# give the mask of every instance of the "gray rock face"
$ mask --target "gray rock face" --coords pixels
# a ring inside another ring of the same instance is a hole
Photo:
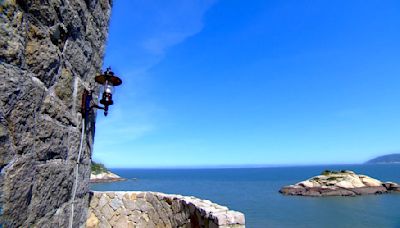
[[[2,211],[1,222],[5,227],[66,227],[70,216],[71,194],[74,178],[74,171],[79,147],[81,126],[80,101],[83,88],[94,85],[94,77],[101,69],[104,46],[108,31],[108,24],[111,11],[111,2],[107,0],[46,0],[42,1],[32,0],[0,0],[0,82],[0,145],[0,195]],[[79,181],[75,205],[74,228],[85,223],[88,204],[88,183],[90,175],[90,162],[94,131],[94,114],[89,122],[85,134],[83,151],[79,173]]]

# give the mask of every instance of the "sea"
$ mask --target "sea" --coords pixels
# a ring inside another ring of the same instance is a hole
[[[392,181],[400,183],[400,164],[370,165],[334,165],[287,167],[243,168],[171,169],[112,169],[111,171],[129,180],[122,182],[91,184],[91,189],[101,191],[152,191],[193,196],[204,199],[208,199],[214,202],[245,214],[246,220],[246,227],[254,228],[275,227],[347,227],[351,228],[364,227],[384,228],[389,227],[400,228],[400,193],[391,194],[371,195],[352,197],[313,197],[287,196],[281,195],[278,191],[283,186],[296,183],[319,174],[326,169],[333,170],[350,170],[376,178],[383,181]]]

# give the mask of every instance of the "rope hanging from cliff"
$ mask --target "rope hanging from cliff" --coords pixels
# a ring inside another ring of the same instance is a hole
[[[78,184],[79,170],[79,165],[82,151],[84,134],[85,126],[85,118],[82,118],[82,128],[81,135],[80,146],[78,156],[76,161],[75,174],[75,179],[73,185],[72,197],[71,202],[71,213],[69,221],[69,228],[72,228],[73,226],[74,208],[74,204],[77,188]]]

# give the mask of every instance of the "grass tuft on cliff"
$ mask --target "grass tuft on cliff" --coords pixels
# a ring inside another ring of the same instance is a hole
[[[91,173],[96,174],[96,175],[101,173],[108,172],[109,172],[108,170],[103,164],[94,162],[95,161],[92,161],[91,166]]]

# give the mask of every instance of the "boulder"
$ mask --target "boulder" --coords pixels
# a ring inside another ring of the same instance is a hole
[[[396,192],[400,192],[400,185],[396,183],[392,182],[386,182],[382,184],[382,185],[390,191]]]

